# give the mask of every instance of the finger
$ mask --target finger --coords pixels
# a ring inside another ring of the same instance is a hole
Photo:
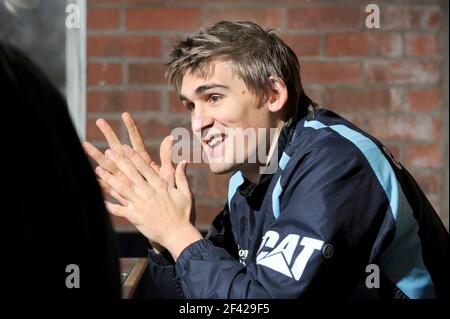
[[[126,112],[122,114],[122,118],[124,122],[127,129],[128,133],[133,149],[145,160],[150,163],[152,159],[147,150],[143,139],[139,129],[131,115]]]
[[[103,167],[99,166],[94,170],[97,174],[104,182],[108,184],[108,186],[118,193],[119,195],[128,200],[134,201],[138,199],[138,198],[136,194],[130,187],[125,184],[118,178],[102,168]]]
[[[121,143],[119,139],[111,127],[105,120],[101,118],[96,121],[97,126],[101,131],[108,143],[110,148],[116,151],[116,150],[120,150]]]
[[[120,205],[114,204],[107,201],[105,201],[105,205],[107,209],[110,213],[119,217],[127,217],[127,212],[126,208]]]
[[[113,174],[115,174],[116,173],[118,169],[114,162],[102,154],[103,153],[90,143],[88,142],[83,142],[83,147],[87,154],[92,158],[102,167]]]
[[[127,145],[122,145],[122,151],[124,155],[132,162],[135,167],[139,172],[141,174],[145,177],[147,183],[154,187],[158,188],[158,183],[162,181],[162,180],[158,175],[153,168],[146,163],[139,154],[138,154],[131,148]]]
[[[171,159],[171,155],[173,144],[173,137],[170,135],[164,138],[160,146],[160,150],[161,168],[165,167],[165,168],[169,167],[174,169]]]
[[[98,178],[97,179],[97,180],[101,188],[102,192],[104,196],[108,195],[111,189],[105,182]]]
[[[108,184],[100,179],[98,179],[98,181],[100,185],[105,196],[109,194],[110,195],[115,199],[122,205],[124,206],[128,206],[129,202],[114,190],[110,187],[109,188]]]
[[[176,168],[176,172],[175,176],[176,182],[176,187],[184,194],[189,197],[193,196],[192,195],[188,182],[188,180],[186,174],[186,161],[182,160],[184,161],[179,162]]]
[[[129,159],[121,153],[118,153],[111,150],[107,150],[105,154],[109,158],[114,161],[122,173],[130,180],[141,190],[138,191],[145,193],[147,190],[148,185],[140,173]]]
[[[159,173],[160,177],[164,179],[170,186],[175,186],[175,169],[171,160],[171,156],[173,144],[173,138],[170,134],[169,136],[165,137],[161,144],[160,149],[161,168]]]
[[[149,163],[151,164],[150,165],[154,171],[158,174],[159,174],[160,170],[160,166],[154,161],[153,161]]]
[[[149,163],[156,172],[159,172],[160,166],[153,160],[148,152],[141,134],[139,129],[136,123],[131,114],[126,112],[122,114],[122,118],[124,122],[128,132],[130,139],[132,145],[134,149],[145,161]]]

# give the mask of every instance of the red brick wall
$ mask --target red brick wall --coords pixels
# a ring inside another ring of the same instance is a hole
[[[301,67],[301,74],[307,93],[323,105],[337,111],[374,135],[386,144],[400,161],[412,172],[447,225],[448,221],[448,90],[448,70],[444,58],[448,58],[448,6],[444,10],[444,1],[375,1],[381,8],[381,29],[365,29],[365,1],[312,1],[302,0],[262,1],[188,0],[184,1],[140,0],[88,0],[88,114],[87,137],[101,148],[106,146],[95,126],[95,119],[103,117],[110,121],[125,139],[126,133],[120,122],[120,113],[125,110],[133,113],[141,125],[146,141],[156,157],[158,142],[176,126],[189,126],[189,117],[164,79],[164,65],[173,42],[219,20],[249,20],[282,30],[280,34],[299,56]],[[227,176],[211,176],[204,165],[192,165],[188,171],[197,200],[198,224],[208,224],[222,207],[226,200]]]

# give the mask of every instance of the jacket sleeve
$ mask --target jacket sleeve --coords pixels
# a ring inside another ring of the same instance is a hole
[[[156,253],[153,249],[149,249],[148,254],[150,271],[150,275],[154,285],[157,289],[161,298],[168,299],[183,299],[185,298],[178,275],[176,273],[173,258],[167,250],[161,253]]]
[[[161,253],[156,253],[153,249],[149,249],[148,252],[149,263],[151,279],[158,290],[160,296],[165,299],[183,299],[185,298],[179,277],[175,269],[175,263],[170,253],[166,250]],[[228,250],[232,254],[236,251],[232,233],[230,233],[231,228],[228,216],[228,210],[227,205],[222,212],[215,218],[206,237],[213,243],[218,246]]]
[[[340,156],[332,147],[314,150],[304,158],[292,159],[281,178],[281,185],[285,185],[280,202],[280,215],[266,232],[260,244],[255,262],[249,262],[244,266],[224,249],[216,246],[208,239],[197,241],[183,250],[176,263],[176,270],[179,275],[184,293],[189,298],[294,298],[316,296],[341,297],[351,292],[362,280],[370,253],[370,248],[376,237],[386,211],[386,197],[377,182],[364,157],[351,152]],[[283,182],[283,176],[289,180]]]

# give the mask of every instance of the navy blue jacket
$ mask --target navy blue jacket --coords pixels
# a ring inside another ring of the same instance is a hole
[[[368,298],[449,298],[449,236],[441,221],[413,178],[380,142],[331,111],[321,109],[300,120],[292,129],[284,128],[278,142],[279,166],[276,173],[263,175],[258,184],[252,184],[237,171],[230,179],[227,205],[215,220],[206,238],[192,244],[182,251],[175,265],[167,253],[159,256],[150,251],[152,278],[165,298],[339,298],[345,297]]]

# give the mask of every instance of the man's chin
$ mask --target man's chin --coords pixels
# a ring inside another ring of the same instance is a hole
[[[239,169],[237,164],[231,163],[222,163],[212,162],[214,163],[209,163],[210,171],[214,174],[226,174],[232,172],[233,172]]]

